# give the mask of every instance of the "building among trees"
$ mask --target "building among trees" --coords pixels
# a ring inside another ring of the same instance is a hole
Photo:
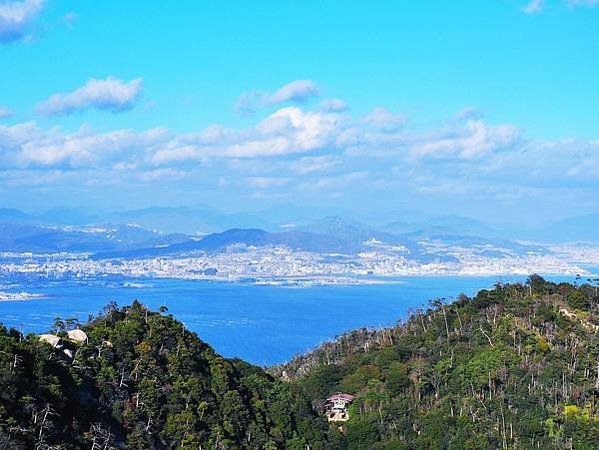
[[[349,420],[348,408],[350,403],[354,400],[354,396],[349,394],[343,393],[338,393],[331,396],[327,399],[327,418],[329,422],[343,422]]]

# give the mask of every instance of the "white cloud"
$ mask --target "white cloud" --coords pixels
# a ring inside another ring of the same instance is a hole
[[[270,187],[274,187],[283,186],[289,183],[290,178],[280,177],[249,177],[245,179],[247,183],[250,187],[261,189],[265,189]]]
[[[518,128],[511,125],[488,126],[482,120],[471,120],[466,123],[464,127],[457,128],[453,127],[431,134],[413,147],[411,151],[412,156],[418,158],[430,158],[437,159],[446,158],[471,159],[480,158],[493,152],[506,149],[513,149],[521,140],[521,132]]]
[[[5,170],[0,172],[0,186],[4,185],[10,188],[18,188],[25,189],[39,186],[44,187],[66,181],[74,175],[61,170]]]
[[[561,177],[565,176],[574,179],[579,182],[595,182],[599,177],[599,140],[565,139],[567,140],[553,141],[539,143],[530,149],[526,156],[537,161],[543,161],[542,167],[536,171],[535,176],[544,177],[542,176]],[[547,167],[551,167],[552,171],[548,171]]]
[[[295,80],[283,86],[273,93],[266,97],[265,101],[270,104],[275,105],[287,102],[302,103],[309,99],[319,95],[319,89],[315,82],[308,80]]]
[[[292,171],[301,175],[311,174],[312,173],[325,172],[341,164],[340,158],[330,155],[321,155],[323,156],[307,157],[303,157],[298,160],[291,163],[290,167]]]
[[[65,168],[100,167],[117,163],[144,161],[148,159],[147,151],[155,151],[168,140],[168,133],[163,129],[153,129],[143,132],[136,132],[129,130],[117,130],[105,133],[98,133],[84,126],[74,133],[66,133],[57,128],[43,129],[32,122],[9,126],[0,126],[0,167],[7,168],[38,167],[52,167]],[[139,161],[129,161],[131,159]]]
[[[281,108],[248,130],[234,130],[218,125],[211,126],[198,133],[172,134],[163,129],[154,129],[143,132],[122,129],[103,133],[96,132],[85,126],[73,133],[64,132],[57,128],[43,129],[32,122],[10,126],[0,126],[0,160],[4,166],[27,167],[67,167],[76,168],[96,166],[114,167],[118,163],[157,166],[179,165],[187,161],[204,164],[206,161],[233,158],[249,159],[300,154],[320,150],[333,142],[339,124],[337,115],[302,110],[294,107]]]
[[[152,170],[142,171],[136,174],[135,175],[138,180],[145,182],[153,182],[158,180],[162,180],[167,178],[172,179],[180,179],[186,177],[186,172],[180,170],[176,170],[171,168],[161,168]]]
[[[0,160],[5,166],[24,167],[68,167],[75,168],[96,166],[119,167],[176,167],[190,163],[204,167],[214,161],[229,159],[244,160],[292,158],[285,169],[299,176],[328,171],[341,167],[344,158],[396,158],[413,161],[430,159],[459,161],[482,158],[506,150],[517,148],[521,141],[521,130],[511,125],[488,126],[482,119],[455,123],[426,132],[416,132],[407,128],[405,116],[377,108],[372,113],[359,117],[320,111],[307,111],[297,107],[284,107],[271,114],[251,128],[237,130],[218,125],[212,125],[197,133],[172,133],[164,129],[153,129],[143,132],[122,129],[100,133],[85,126],[76,132],[68,133],[56,128],[42,129],[33,122],[0,127]]]
[[[127,142],[132,142],[133,134],[125,130],[116,131],[99,135],[89,134],[82,130],[78,133],[61,137],[57,139],[43,139],[35,143],[29,142],[24,144],[19,155],[19,160],[25,165],[53,166],[65,163],[75,167],[96,165],[104,154],[121,150],[127,146]]]
[[[532,14],[536,14],[542,12],[546,4],[546,0],[530,0],[522,9],[525,13]],[[593,7],[599,5],[599,0],[562,0],[562,2],[568,6],[573,8],[578,7]]]
[[[69,12],[62,17],[62,22],[68,27],[66,28],[72,29],[75,23],[79,20],[79,16],[77,13],[73,12]]]
[[[241,158],[249,158],[275,156],[298,153],[303,153],[317,150],[332,142],[338,125],[338,116],[334,114],[325,114],[317,112],[306,112],[296,107],[287,107],[279,110],[272,114],[262,121],[253,129],[246,132],[237,133],[233,138],[234,141],[215,152],[222,156]]]
[[[260,198],[268,198],[272,195],[302,193],[313,196],[316,192],[339,195],[377,190],[411,189],[421,195],[504,195],[536,195],[546,189],[559,190],[561,185],[596,185],[599,162],[599,141],[531,141],[524,139],[522,130],[511,124],[491,124],[469,113],[462,121],[450,116],[444,125],[423,129],[410,126],[403,115],[380,110],[375,113],[357,116],[285,106],[247,129],[234,129],[216,124],[194,133],[177,133],[159,128],[140,132],[123,129],[100,132],[85,126],[73,132],[57,128],[44,128],[32,122],[13,125],[0,125],[0,172],[13,174],[0,182],[0,187],[30,182],[36,186],[65,183],[100,186],[133,183],[175,182],[181,180],[190,185],[203,183],[206,189],[238,190],[249,196],[248,187],[258,190]]]
[[[598,5],[599,5],[599,0],[566,0],[569,5],[574,7],[579,6],[585,6],[592,7]]]
[[[544,4],[544,0],[531,0],[524,8],[524,12],[531,14],[538,13],[542,11]]]
[[[0,43],[12,43],[23,39],[30,33],[33,22],[39,14],[43,8],[44,4],[44,0],[26,0],[22,1],[11,1],[0,3]]]
[[[341,99],[326,99],[319,103],[318,109],[325,112],[341,112],[346,111],[349,107],[347,102]]]
[[[407,117],[403,114],[395,114],[382,107],[377,107],[370,113],[363,118],[363,121],[375,129],[380,130],[394,131],[401,127],[407,123]]]
[[[108,111],[115,113],[131,109],[142,92],[142,78],[135,79],[129,82],[124,82],[114,77],[109,77],[103,80],[91,79],[83,86],[70,93],[63,93],[55,94],[38,105],[38,110],[47,115],[65,115],[91,108]]]
[[[261,105],[263,96],[264,95],[256,91],[248,91],[241,94],[235,103],[234,108],[239,114],[246,116],[252,115],[256,110],[265,105]]]
[[[445,203],[452,198],[486,203],[499,202],[543,201],[559,205],[558,199],[573,198],[572,205],[589,204],[599,193],[599,141],[579,140],[543,141],[526,139],[523,131],[514,125],[491,123],[474,108],[467,108],[438,124],[424,126],[416,119],[408,122],[405,115],[379,108],[365,115],[326,110],[317,105],[311,108],[293,106],[280,108],[245,128],[233,128],[217,124],[189,133],[175,132],[160,128],[141,131],[122,129],[100,131],[84,126],[75,131],[54,127],[47,128],[32,122],[9,125],[0,123],[0,192],[35,198],[36,193],[87,192],[88,197],[110,196],[105,189],[126,193],[139,188],[148,189],[148,195],[180,195],[200,193],[221,199],[270,201],[277,199],[318,203],[333,200],[339,206],[344,202],[376,202],[397,197]]]
[[[286,84],[277,90],[271,93],[267,93],[256,91],[249,91],[242,93],[235,103],[235,108],[241,115],[251,115],[258,109],[270,106],[276,106],[285,103],[292,103],[299,104],[319,95],[319,89],[316,83],[311,80],[296,80]]]
[[[0,119],[8,118],[12,117],[13,113],[11,109],[1,106],[0,107]]]
[[[484,114],[482,110],[476,107],[469,106],[463,108],[454,115],[454,120],[479,120],[483,118]]]
[[[167,145],[167,147],[156,151],[150,160],[156,165],[162,165],[198,159],[201,157],[201,153],[197,147],[192,145],[184,145],[180,146],[172,145]]]

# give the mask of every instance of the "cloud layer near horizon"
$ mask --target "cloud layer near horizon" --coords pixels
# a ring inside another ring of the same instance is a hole
[[[102,132],[85,125],[72,133],[58,128],[43,128],[34,122],[0,125],[0,188],[58,186],[110,186],[145,185],[149,188],[186,185],[206,191],[228,190],[240,198],[271,199],[300,196],[324,196],[332,199],[359,193],[394,192],[411,192],[418,195],[460,198],[486,197],[490,201],[504,201],[548,195],[565,199],[575,191],[594,190],[599,166],[599,142],[578,140],[534,141],[526,139],[522,130],[513,124],[489,124],[479,111],[467,108],[440,124],[423,128],[414,126],[404,114],[393,113],[381,107],[362,115],[351,115],[342,108],[324,108],[319,104],[312,108],[282,107],[256,121],[252,127],[241,129],[212,125],[197,132],[177,133],[161,127],[140,131],[125,129]],[[568,180],[568,189],[564,189],[564,179]]]

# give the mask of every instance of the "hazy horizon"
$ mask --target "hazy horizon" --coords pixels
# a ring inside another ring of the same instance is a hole
[[[227,209],[214,205],[203,203],[185,205],[169,205],[151,204],[128,208],[96,208],[92,206],[59,204],[39,209],[32,208],[6,207],[0,204],[0,211],[14,209],[34,217],[49,213],[67,211],[91,214],[101,219],[116,214],[149,211],[153,210],[202,212],[215,213],[226,215],[248,215],[264,213],[275,213],[282,221],[286,218],[290,220],[299,218],[310,219],[314,221],[333,218],[339,218],[363,223],[367,225],[384,225],[394,222],[419,223],[434,219],[452,217],[475,221],[490,227],[497,228],[508,226],[514,229],[520,228],[527,229],[538,227],[545,224],[589,217],[599,216],[599,212],[591,212],[584,214],[556,216],[549,221],[541,219],[527,221],[517,220],[511,220],[507,218],[492,220],[488,217],[476,215],[463,215],[452,210],[433,211],[422,209],[398,209],[382,212],[376,209],[367,210],[335,208],[318,208],[309,206],[293,205],[273,205],[263,208]]]

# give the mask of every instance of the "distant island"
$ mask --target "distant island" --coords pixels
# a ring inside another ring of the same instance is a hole
[[[18,331],[0,328],[0,445],[4,448],[177,448],[375,449],[446,448],[450,449],[545,448],[594,448],[599,437],[597,358],[599,351],[599,298],[597,284],[551,283],[532,275],[525,284],[499,284],[470,298],[463,295],[450,305],[437,300],[393,328],[355,330],[281,366],[263,369],[236,359],[224,359],[163,309],[153,313],[137,302],[120,309],[111,303],[101,314],[84,324],[68,318],[58,318],[48,334],[22,336]]]

